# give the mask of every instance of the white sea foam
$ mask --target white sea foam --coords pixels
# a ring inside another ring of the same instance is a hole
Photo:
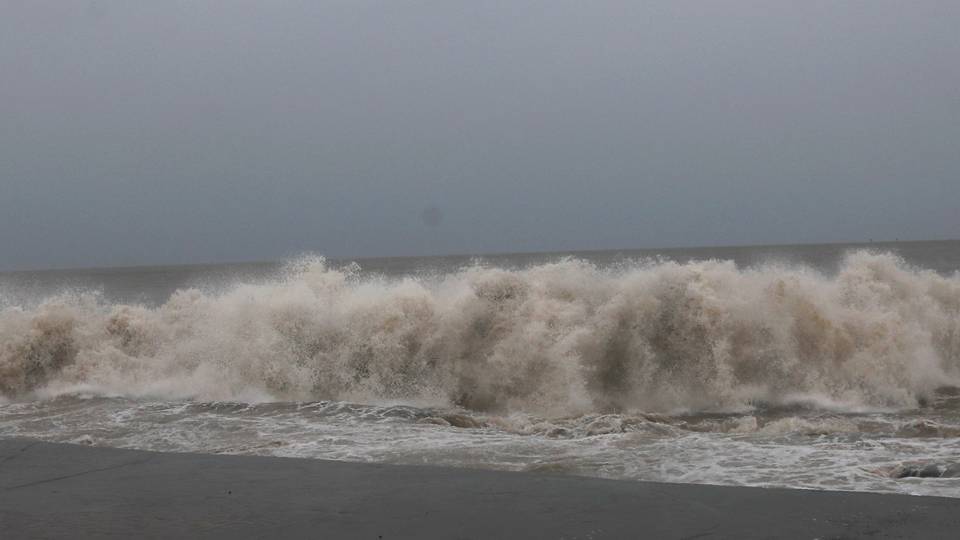
[[[658,411],[735,409],[761,404],[791,404],[799,399],[843,409],[910,408],[931,397],[935,388],[960,381],[960,279],[912,267],[894,255],[862,251],[849,254],[836,274],[827,275],[801,266],[767,266],[743,269],[723,260],[680,264],[656,260],[608,269],[572,258],[519,270],[473,266],[439,276],[392,279],[365,275],[355,266],[333,270],[321,258],[297,261],[271,283],[233,285],[224,291],[180,290],[159,307],[111,304],[91,292],[62,294],[29,304],[0,303],[0,395],[11,400],[48,399],[65,393],[251,402],[333,399],[357,402],[431,404],[498,413],[523,412],[551,417],[632,410]]]

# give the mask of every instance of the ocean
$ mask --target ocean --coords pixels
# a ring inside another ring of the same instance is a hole
[[[529,471],[651,481],[902,493],[960,497],[960,240],[834,245],[774,246],[338,260],[309,256],[278,263],[35,271],[0,273],[0,436],[157,451],[246,454]]]

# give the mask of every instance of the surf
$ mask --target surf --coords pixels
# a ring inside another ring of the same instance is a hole
[[[296,260],[268,281],[232,283],[217,290],[182,288],[159,306],[110,302],[95,291],[66,291],[30,302],[0,301],[0,395],[9,400],[42,400],[72,393],[125,397],[249,402],[334,400],[362,403],[406,403],[496,413],[524,412],[552,417],[637,410],[664,412],[722,410],[805,401],[848,410],[915,407],[934,397],[937,388],[960,383],[960,278],[912,266],[894,254],[862,250],[849,253],[834,274],[799,265],[773,264],[743,267],[722,259],[680,263],[650,258],[606,267],[573,257],[516,269],[473,263],[448,272],[394,277],[365,273],[358,265],[332,266],[320,257]]]

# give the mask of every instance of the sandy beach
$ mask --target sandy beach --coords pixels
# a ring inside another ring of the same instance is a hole
[[[955,538],[960,521],[960,500],[946,498],[632,482],[552,475],[482,471],[421,466],[393,466],[282,458],[161,453],[45,443],[21,439],[0,440],[0,525],[4,538],[157,538],[161,537],[224,538],[568,538]]]

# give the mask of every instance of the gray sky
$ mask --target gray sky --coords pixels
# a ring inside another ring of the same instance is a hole
[[[174,0],[153,2],[38,0],[0,0],[0,269],[272,259],[309,251],[335,256],[383,255],[960,237],[960,1],[768,2],[603,2]]]

